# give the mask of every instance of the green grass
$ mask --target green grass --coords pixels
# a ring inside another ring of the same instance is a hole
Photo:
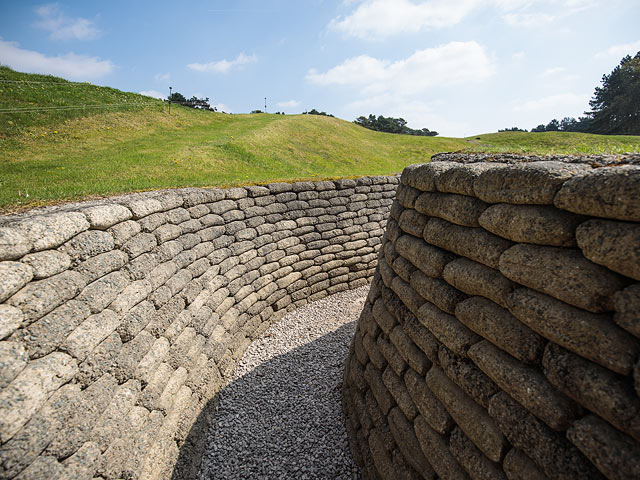
[[[473,150],[494,153],[501,152],[539,154],[565,154],[576,155],[599,154],[620,154],[640,151],[640,137],[636,136],[587,134],[571,132],[545,132],[541,133],[521,132],[501,132],[468,137],[466,140],[473,144]]]
[[[7,67],[0,65],[0,111],[13,110],[9,112],[0,114],[0,138],[10,141],[17,135],[24,132],[28,133],[30,128],[39,127],[47,127],[54,128],[65,121],[107,111],[130,111],[141,107],[162,109],[162,102],[148,97],[107,87],[102,87],[86,83],[70,82],[64,79],[49,75],[29,74],[14,71]],[[43,107],[46,110],[35,110]]]
[[[330,178],[349,176],[389,174],[401,171],[408,164],[427,161],[437,152],[466,150],[496,152],[557,153],[577,154],[640,151],[640,137],[619,137],[558,133],[527,134],[508,132],[467,138],[419,137],[374,132],[336,118],[305,115],[228,115],[172,106],[170,116],[166,104],[143,96],[88,84],[60,84],[63,80],[54,77],[19,73],[0,66],[0,79],[45,82],[29,84],[0,82],[0,109],[87,104],[109,106],[104,109],[47,110],[30,113],[0,113],[0,211],[14,211],[32,206],[133,191],[186,186],[236,185],[281,180]]]

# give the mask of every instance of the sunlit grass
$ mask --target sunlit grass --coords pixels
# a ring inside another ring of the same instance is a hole
[[[600,135],[569,132],[543,132],[539,133],[515,132],[502,132],[475,136],[466,138],[472,145],[472,149],[476,151],[483,151],[495,153],[500,152],[542,154],[591,155],[604,154],[618,154],[636,152],[640,152],[640,137],[636,136],[610,135]]]
[[[282,180],[331,178],[344,176],[383,175],[399,172],[408,164],[428,161],[437,152],[466,150],[494,152],[586,154],[640,151],[640,137],[622,137],[559,133],[531,133],[507,132],[466,138],[420,137],[374,132],[336,118],[306,115],[229,115],[173,106],[169,115],[166,104],[149,98],[104,87],[44,85],[52,91],[39,97],[29,96],[23,91],[13,92],[8,96],[0,95],[0,106],[15,105],[20,108],[32,101],[44,106],[90,102],[116,103],[126,97],[135,106],[82,112],[61,110],[45,111],[34,114],[0,114],[0,211],[8,211],[37,205],[133,191],[188,186],[212,186],[260,183]],[[55,77],[24,74],[0,67],[0,79],[59,82]]]

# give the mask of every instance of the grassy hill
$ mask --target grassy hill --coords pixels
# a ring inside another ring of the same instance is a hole
[[[640,152],[640,136],[622,135],[601,135],[572,132],[546,132],[538,133],[509,131],[509,132],[492,133],[471,137],[464,139],[470,144],[469,148],[475,151],[494,152],[504,152],[542,154],[549,154],[553,153],[574,155],[585,154],[616,154],[636,152]]]
[[[497,152],[507,151],[545,153],[616,153],[640,150],[640,137],[617,137],[562,133],[530,133],[508,132],[475,136],[466,139],[439,137],[417,137],[374,132],[336,118],[305,115],[228,115],[172,106],[170,116],[166,104],[151,98],[106,87],[67,82],[57,77],[20,73],[0,66],[0,211],[9,211],[36,205],[132,191],[185,186],[233,185],[284,180],[398,173],[407,164],[427,161],[436,152],[466,150]]]

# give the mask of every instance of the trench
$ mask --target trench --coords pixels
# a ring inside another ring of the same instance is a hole
[[[198,480],[251,478],[256,479],[287,478],[312,479],[319,478],[356,479],[360,476],[349,449],[341,403],[342,378],[344,363],[368,290],[367,286],[339,293],[304,306],[289,314],[272,326],[247,349],[228,383],[217,396],[217,410],[209,429]]]

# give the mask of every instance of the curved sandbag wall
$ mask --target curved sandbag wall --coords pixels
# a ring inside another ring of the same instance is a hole
[[[430,164],[408,166],[403,172],[379,256],[379,265],[347,360],[344,379],[344,405],[351,448],[365,478],[400,479],[416,478],[529,480],[540,479],[640,478],[640,210],[640,156],[541,159],[535,157],[446,154],[435,156]]]
[[[195,478],[205,435],[193,435],[195,419],[211,414],[205,411],[230,375],[249,343],[288,311],[333,293],[369,284],[376,266],[378,250],[399,177],[365,177],[353,180],[283,183],[227,189],[189,189],[144,193],[51,209],[46,213],[0,218],[0,479],[90,479]]]

